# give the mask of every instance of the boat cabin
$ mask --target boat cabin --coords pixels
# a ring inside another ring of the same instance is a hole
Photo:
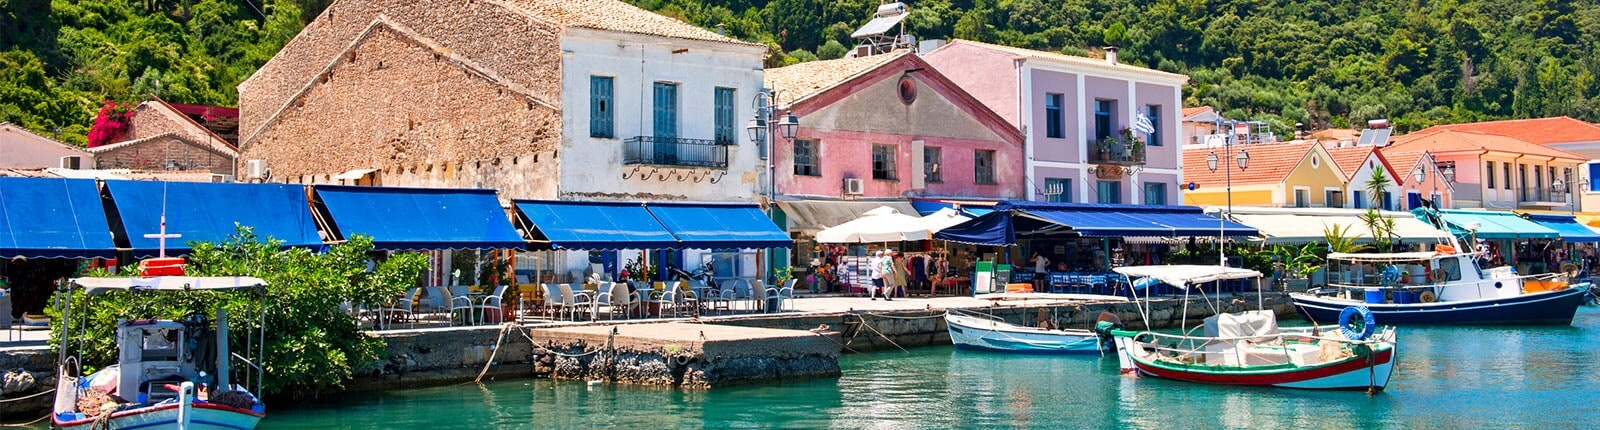
[[[1392,303],[1401,304],[1467,300],[1522,295],[1528,287],[1540,291],[1559,287],[1540,281],[1525,281],[1509,266],[1486,269],[1481,268],[1472,254],[1437,252],[1408,252],[1404,253],[1332,253],[1328,255],[1326,269],[1330,286],[1338,294],[1353,300],[1362,300],[1368,303]]]
[[[201,374],[195,369],[199,339],[191,338],[190,331],[182,322],[166,320],[133,320],[118,325],[119,357],[118,363],[120,370],[118,390],[126,399],[135,400],[129,393],[137,393],[137,401],[141,403],[153,403],[178,396],[178,392],[171,389],[184,381],[194,381],[198,385],[207,382],[198,380]]]

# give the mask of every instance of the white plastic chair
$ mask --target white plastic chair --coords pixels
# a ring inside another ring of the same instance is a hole
[[[592,306],[592,299],[588,294],[580,292],[575,292],[571,284],[557,284],[560,293],[562,310],[567,312],[569,320],[576,320],[576,310]]]
[[[784,310],[784,303],[787,302],[790,310],[794,310],[793,306],[794,294],[794,287],[797,281],[796,279],[789,279],[783,283],[783,287],[776,291],[776,295],[779,299],[779,310],[780,312]]]
[[[481,322],[489,321],[491,314],[496,321],[503,322],[504,309],[503,306],[503,298],[509,286],[503,285],[498,285],[490,296],[483,297],[481,301],[473,306],[474,313],[478,312],[482,312],[483,317]]]
[[[767,288],[763,280],[755,279],[750,282],[753,299],[753,308],[761,312],[772,312],[773,310],[766,308],[766,303],[767,297],[777,296],[777,290],[773,288]]]
[[[672,289],[665,289],[657,298],[647,301],[655,304],[657,307],[657,317],[665,317],[667,312],[671,312],[673,317],[678,317],[679,291]]]
[[[420,288],[411,288],[401,297],[397,299],[397,303],[392,303],[387,306],[377,309],[380,329],[388,329],[388,326],[394,322],[397,315],[399,316],[399,321],[407,322],[408,326],[413,326],[414,320],[413,303],[421,290]]]

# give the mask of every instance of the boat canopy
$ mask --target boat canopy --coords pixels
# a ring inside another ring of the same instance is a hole
[[[1224,280],[1258,278],[1263,275],[1259,272],[1254,270],[1210,265],[1152,265],[1150,266],[1129,266],[1116,268],[1112,270],[1130,277],[1146,277],[1155,279],[1171,285],[1186,288],[1190,285],[1195,284]]]
[[[248,289],[267,286],[266,281],[253,277],[201,277],[179,276],[162,276],[158,277],[116,277],[94,278],[72,278],[69,282],[83,287],[87,294],[99,294],[112,291],[146,291],[150,290],[167,291]]]
[[[1406,252],[1404,253],[1329,253],[1326,259],[1333,260],[1386,262],[1395,261],[1403,261],[1426,260],[1441,255],[1435,252]]]

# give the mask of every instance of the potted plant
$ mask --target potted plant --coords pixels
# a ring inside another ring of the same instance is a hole
[[[1106,137],[1098,140],[1095,145],[1097,157],[1100,160],[1104,160],[1108,159],[1108,155],[1115,138],[1110,137]]]

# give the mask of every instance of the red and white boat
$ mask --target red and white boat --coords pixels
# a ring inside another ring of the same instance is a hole
[[[1202,327],[1185,327],[1177,334],[1148,331],[1115,330],[1111,332],[1116,345],[1123,374],[1220,385],[1265,386],[1308,389],[1342,389],[1380,391],[1387,386],[1397,362],[1396,337],[1393,327],[1378,327],[1373,323],[1371,311],[1353,306],[1342,312],[1338,329],[1319,329],[1315,327],[1279,329],[1272,311],[1262,310],[1220,314],[1206,319]],[[1201,284],[1223,280],[1254,279],[1259,284],[1261,273],[1252,270],[1209,266],[1134,266],[1114,269],[1132,279],[1151,278],[1190,290]],[[1140,307],[1148,326],[1148,307]],[[1203,335],[1190,334],[1202,329]]]
[[[153,319],[124,320],[117,325],[118,361],[91,375],[82,376],[67,352],[81,349],[84,336],[63,335],[60,351],[60,378],[52,421],[54,427],[68,429],[253,429],[265,414],[265,407],[247,386],[252,382],[259,391],[261,370],[244,356],[229,352],[228,312],[219,308],[215,315],[193,314],[177,320]],[[72,292],[82,291],[90,308],[94,297],[111,291],[135,294],[204,290],[253,290],[265,288],[267,282],[254,277],[184,277],[182,258],[157,258],[141,264],[141,278],[71,278]],[[65,300],[63,334],[85,328],[72,326],[71,300]],[[235,384],[234,361],[246,363],[241,384]],[[261,339],[252,339],[257,346]]]

